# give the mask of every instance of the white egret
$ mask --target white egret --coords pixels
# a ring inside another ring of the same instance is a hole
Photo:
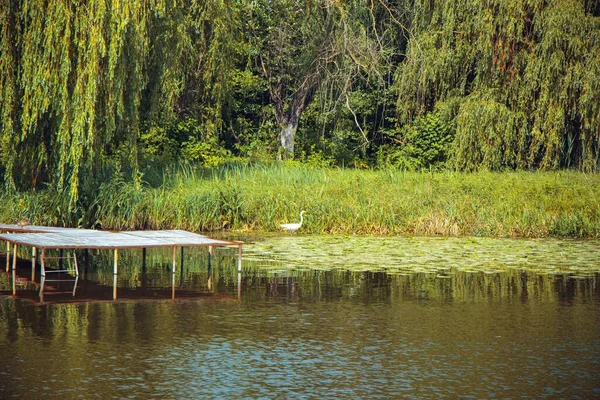
[[[281,224],[280,227],[292,233],[299,229],[302,225],[303,221],[303,214],[305,213],[304,209],[300,214],[300,222],[298,223]]]

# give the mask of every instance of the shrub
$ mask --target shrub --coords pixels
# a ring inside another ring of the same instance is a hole
[[[450,148],[454,135],[453,121],[443,113],[435,111],[415,118],[412,123],[402,128],[399,132],[397,140],[402,143],[400,147],[383,147],[379,155],[379,163],[400,168],[412,170],[417,170],[425,168],[438,168],[444,166],[448,158]]]

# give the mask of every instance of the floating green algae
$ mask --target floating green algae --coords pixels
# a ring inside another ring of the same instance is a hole
[[[392,237],[362,236],[313,236],[291,235],[287,236],[257,236],[244,238],[244,263],[258,264],[263,268],[278,269],[308,269],[329,270],[340,269],[358,271],[386,271],[390,273],[436,273],[440,278],[447,277],[455,271],[497,273],[512,269],[522,269],[550,274],[562,274],[567,273],[579,276],[600,272],[600,240],[538,239],[477,238],[465,237]]]

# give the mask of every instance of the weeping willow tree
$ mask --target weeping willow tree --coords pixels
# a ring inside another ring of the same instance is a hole
[[[148,31],[149,16],[165,7],[160,1],[107,1],[59,0],[50,2],[43,0],[16,2],[2,0],[0,26],[3,32],[0,55],[1,65],[0,91],[4,100],[1,105],[2,158],[5,180],[9,188],[35,187],[38,182],[47,181],[68,189],[73,201],[77,198],[81,179],[100,166],[103,159],[119,149],[126,149],[128,160],[135,166],[136,139],[138,134],[140,98],[147,82],[146,65],[150,42]]]
[[[598,170],[600,166],[600,8],[598,1],[576,0],[551,0],[542,2],[526,0],[462,1],[430,1],[416,0],[414,6],[414,16],[406,61],[401,66],[397,78],[399,120],[407,123],[416,116],[432,111],[438,107],[458,101],[455,114],[455,135],[451,151],[453,165],[460,169],[542,168],[547,169],[574,167],[587,171]]]
[[[190,117],[196,119],[207,134],[216,136],[222,129],[222,119],[223,109],[230,100],[230,82],[241,52],[242,41],[240,17],[244,2],[220,0],[188,0],[175,2],[165,15],[158,16],[152,25],[151,34],[153,42],[150,55],[149,79],[145,108],[144,119],[156,123],[166,120]]]
[[[206,123],[218,124],[221,104],[225,101],[228,64],[236,14],[227,1],[110,0],[30,0],[22,2],[0,0],[0,94],[1,164],[7,189],[29,189],[48,182],[58,188],[65,188],[73,204],[77,201],[82,186],[89,183],[108,160],[117,160],[136,172],[138,143],[141,124],[171,115],[194,113]]]

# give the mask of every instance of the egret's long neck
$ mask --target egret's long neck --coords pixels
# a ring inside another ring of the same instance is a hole
[[[300,221],[300,225],[302,225],[303,221],[303,213],[300,213],[300,219],[301,217]]]

